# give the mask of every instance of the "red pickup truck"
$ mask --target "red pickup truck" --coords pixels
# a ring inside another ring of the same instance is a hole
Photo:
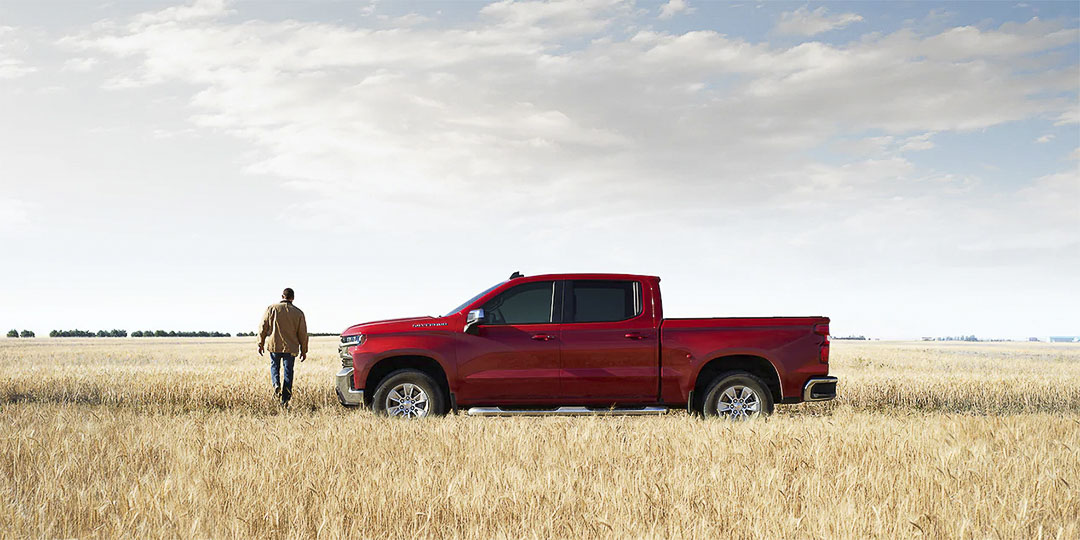
[[[561,274],[526,277],[516,274],[472,298],[443,316],[386,320],[351,326],[342,335],[339,350],[344,366],[337,376],[337,395],[344,406],[371,406],[377,413],[413,418],[466,410],[469,415],[607,414],[656,414],[677,406],[702,415],[741,419],[771,414],[775,404],[834,399],[838,379],[828,376],[829,319],[825,317],[795,317],[664,319],[658,277],[622,274]]]

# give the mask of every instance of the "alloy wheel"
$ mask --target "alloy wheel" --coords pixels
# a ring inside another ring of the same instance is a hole
[[[732,385],[723,391],[717,401],[717,412],[719,416],[724,416],[736,420],[742,420],[761,415],[761,400],[756,391],[748,386],[740,385]]]
[[[415,418],[427,416],[429,409],[429,396],[420,386],[410,383],[403,383],[394,387],[387,395],[385,402],[386,413],[390,416],[397,416],[409,418]]]

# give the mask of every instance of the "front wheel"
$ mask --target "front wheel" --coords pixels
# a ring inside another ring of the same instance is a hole
[[[748,372],[738,371],[728,371],[717,376],[706,390],[702,413],[706,416],[720,417],[735,420],[743,420],[770,415],[773,411],[774,407],[772,395],[764,381]]]
[[[402,369],[394,372],[385,377],[377,386],[372,399],[372,408],[378,414],[412,419],[429,416],[441,416],[446,414],[446,401],[441,387],[426,373],[411,369]]]

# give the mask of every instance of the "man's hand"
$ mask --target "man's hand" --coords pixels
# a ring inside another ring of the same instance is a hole
[[[306,352],[302,352],[299,357],[299,361],[302,362],[304,362],[306,358]]]
[[[263,356],[264,352],[264,346],[263,344],[259,344],[258,347],[258,354],[261,356]]]

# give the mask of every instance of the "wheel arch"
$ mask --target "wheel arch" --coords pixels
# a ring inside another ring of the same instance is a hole
[[[364,388],[369,390],[365,396],[366,405],[370,405],[376,387],[387,375],[402,369],[413,369],[425,373],[433,378],[442,390],[448,401],[448,405],[452,405],[453,401],[445,368],[435,359],[429,356],[414,354],[403,354],[385,357],[381,359],[371,366],[366,375]]]
[[[763,356],[751,354],[731,354],[717,357],[703,364],[696,377],[693,389],[694,406],[698,408],[698,404],[704,397],[705,392],[711,382],[721,373],[729,371],[740,370],[748,372],[763,380],[767,385],[775,403],[780,403],[782,399],[782,387],[778,370],[772,362]]]

